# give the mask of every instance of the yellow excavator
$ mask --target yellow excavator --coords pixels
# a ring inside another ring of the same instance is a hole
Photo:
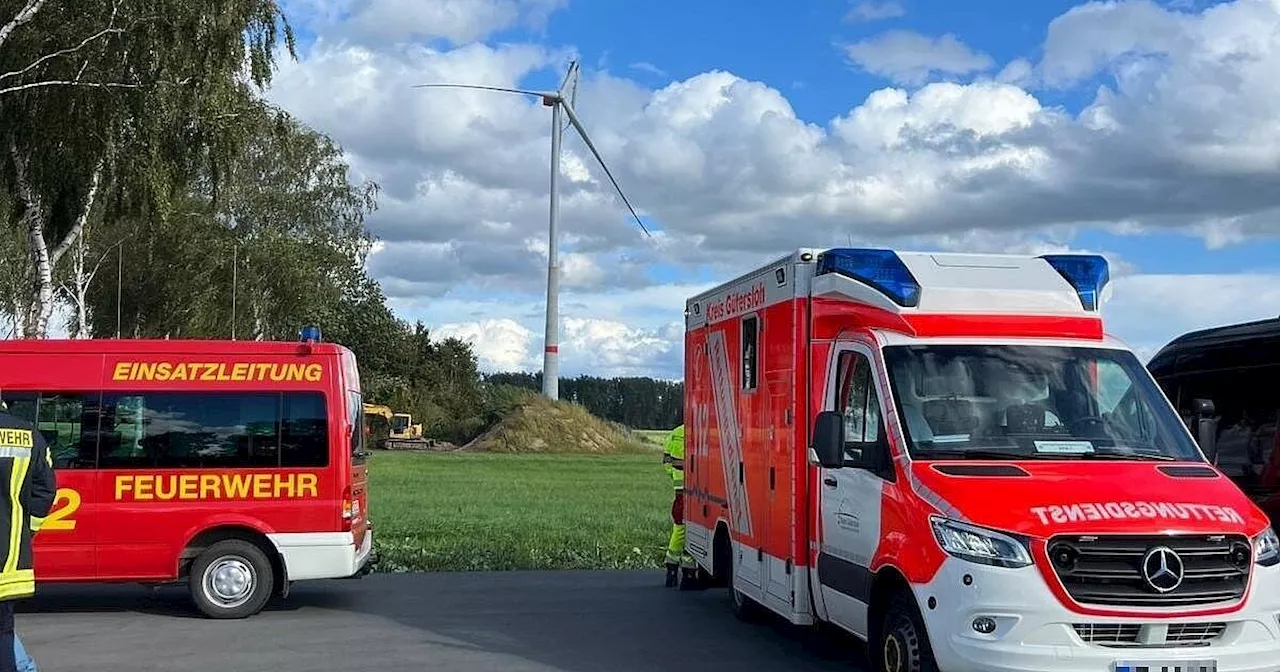
[[[429,448],[435,445],[435,441],[423,437],[422,424],[413,424],[411,413],[395,413],[390,407],[384,405],[365,403],[363,407],[368,440],[374,449],[409,450]]]

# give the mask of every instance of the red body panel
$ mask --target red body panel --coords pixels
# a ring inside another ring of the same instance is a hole
[[[328,451],[327,467],[263,467],[212,469],[156,466],[143,468],[56,468],[58,496],[53,510],[35,538],[35,568],[39,580],[68,581],[170,580],[178,576],[179,554],[195,535],[217,526],[232,525],[262,532],[356,532],[358,546],[364,532],[364,465],[351,465],[351,394],[360,390],[353,354],[336,344],[266,343],[262,342],[107,340],[55,341],[0,341],[0,393],[80,393],[85,395],[171,391],[298,391],[324,394]],[[361,515],[354,523],[342,520],[343,495],[358,489]]]
[[[961,314],[897,314],[877,307],[828,298],[813,298],[814,338],[831,339],[854,324],[864,328],[886,329],[917,337],[1073,338],[1099,340],[1105,335],[1101,318],[1062,316]]]
[[[1042,539],[1059,534],[1208,533],[1237,533],[1253,536],[1263,531],[1269,523],[1255,507],[1232,506],[1224,503],[1244,503],[1241,494],[1226,477],[1186,479],[1174,478],[1161,473],[1156,466],[1170,466],[1168,462],[1018,462],[1031,477],[991,477],[949,476],[936,472],[929,463],[917,462],[912,466],[918,480],[961,509],[972,523]]]
[[[796,374],[803,371],[804,350],[798,346],[804,337],[803,302],[787,301],[762,308],[754,313],[760,317],[762,352],[758,385],[754,390],[742,391],[743,372],[733,367],[729,370],[743,454],[743,483],[750,506],[750,530],[735,530],[735,538],[775,557],[801,562],[808,542],[800,528],[803,509],[795,506],[803,500],[806,466],[802,449],[804,437],[797,387],[803,379]],[[692,449],[686,454],[686,495],[693,500],[686,507],[686,518],[715,530],[717,521],[729,519],[724,479],[725,467],[718,454],[704,448],[719,442],[721,429],[714,408],[710,366],[706,356],[698,354],[707,347],[706,330],[686,333],[686,370],[692,372],[686,394],[686,416],[706,413],[707,436],[691,436]],[[713,328],[723,333],[729,361],[738,361],[743,333],[740,319],[718,322]],[[729,465],[729,471],[736,473],[737,465]]]

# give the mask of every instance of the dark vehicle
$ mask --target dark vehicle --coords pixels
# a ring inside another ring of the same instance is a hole
[[[1216,432],[1212,458],[1218,467],[1261,507],[1274,522],[1280,520],[1280,424],[1280,317],[1192,332],[1174,339],[1149,361],[1148,369],[1195,435],[1200,429],[1196,400],[1211,400]],[[1199,410],[1207,410],[1202,401]]]

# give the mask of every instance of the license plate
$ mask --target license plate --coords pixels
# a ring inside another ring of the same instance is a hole
[[[1113,666],[1113,672],[1217,672],[1216,660],[1189,660],[1187,661],[1180,661],[1160,662],[1156,661],[1146,662],[1116,662]]]

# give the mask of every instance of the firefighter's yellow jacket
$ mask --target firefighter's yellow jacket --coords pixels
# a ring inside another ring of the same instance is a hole
[[[0,528],[6,532],[7,546],[0,551],[0,600],[15,600],[32,596],[35,590],[32,539],[36,529],[52,508],[56,492],[56,480],[47,444],[35,426],[7,413],[0,412],[0,482],[9,484],[7,495],[0,499]]]
[[[668,436],[665,447],[663,460],[668,472],[673,480],[674,488],[678,491],[683,490],[684,444],[684,425],[682,424],[672,430]]]

